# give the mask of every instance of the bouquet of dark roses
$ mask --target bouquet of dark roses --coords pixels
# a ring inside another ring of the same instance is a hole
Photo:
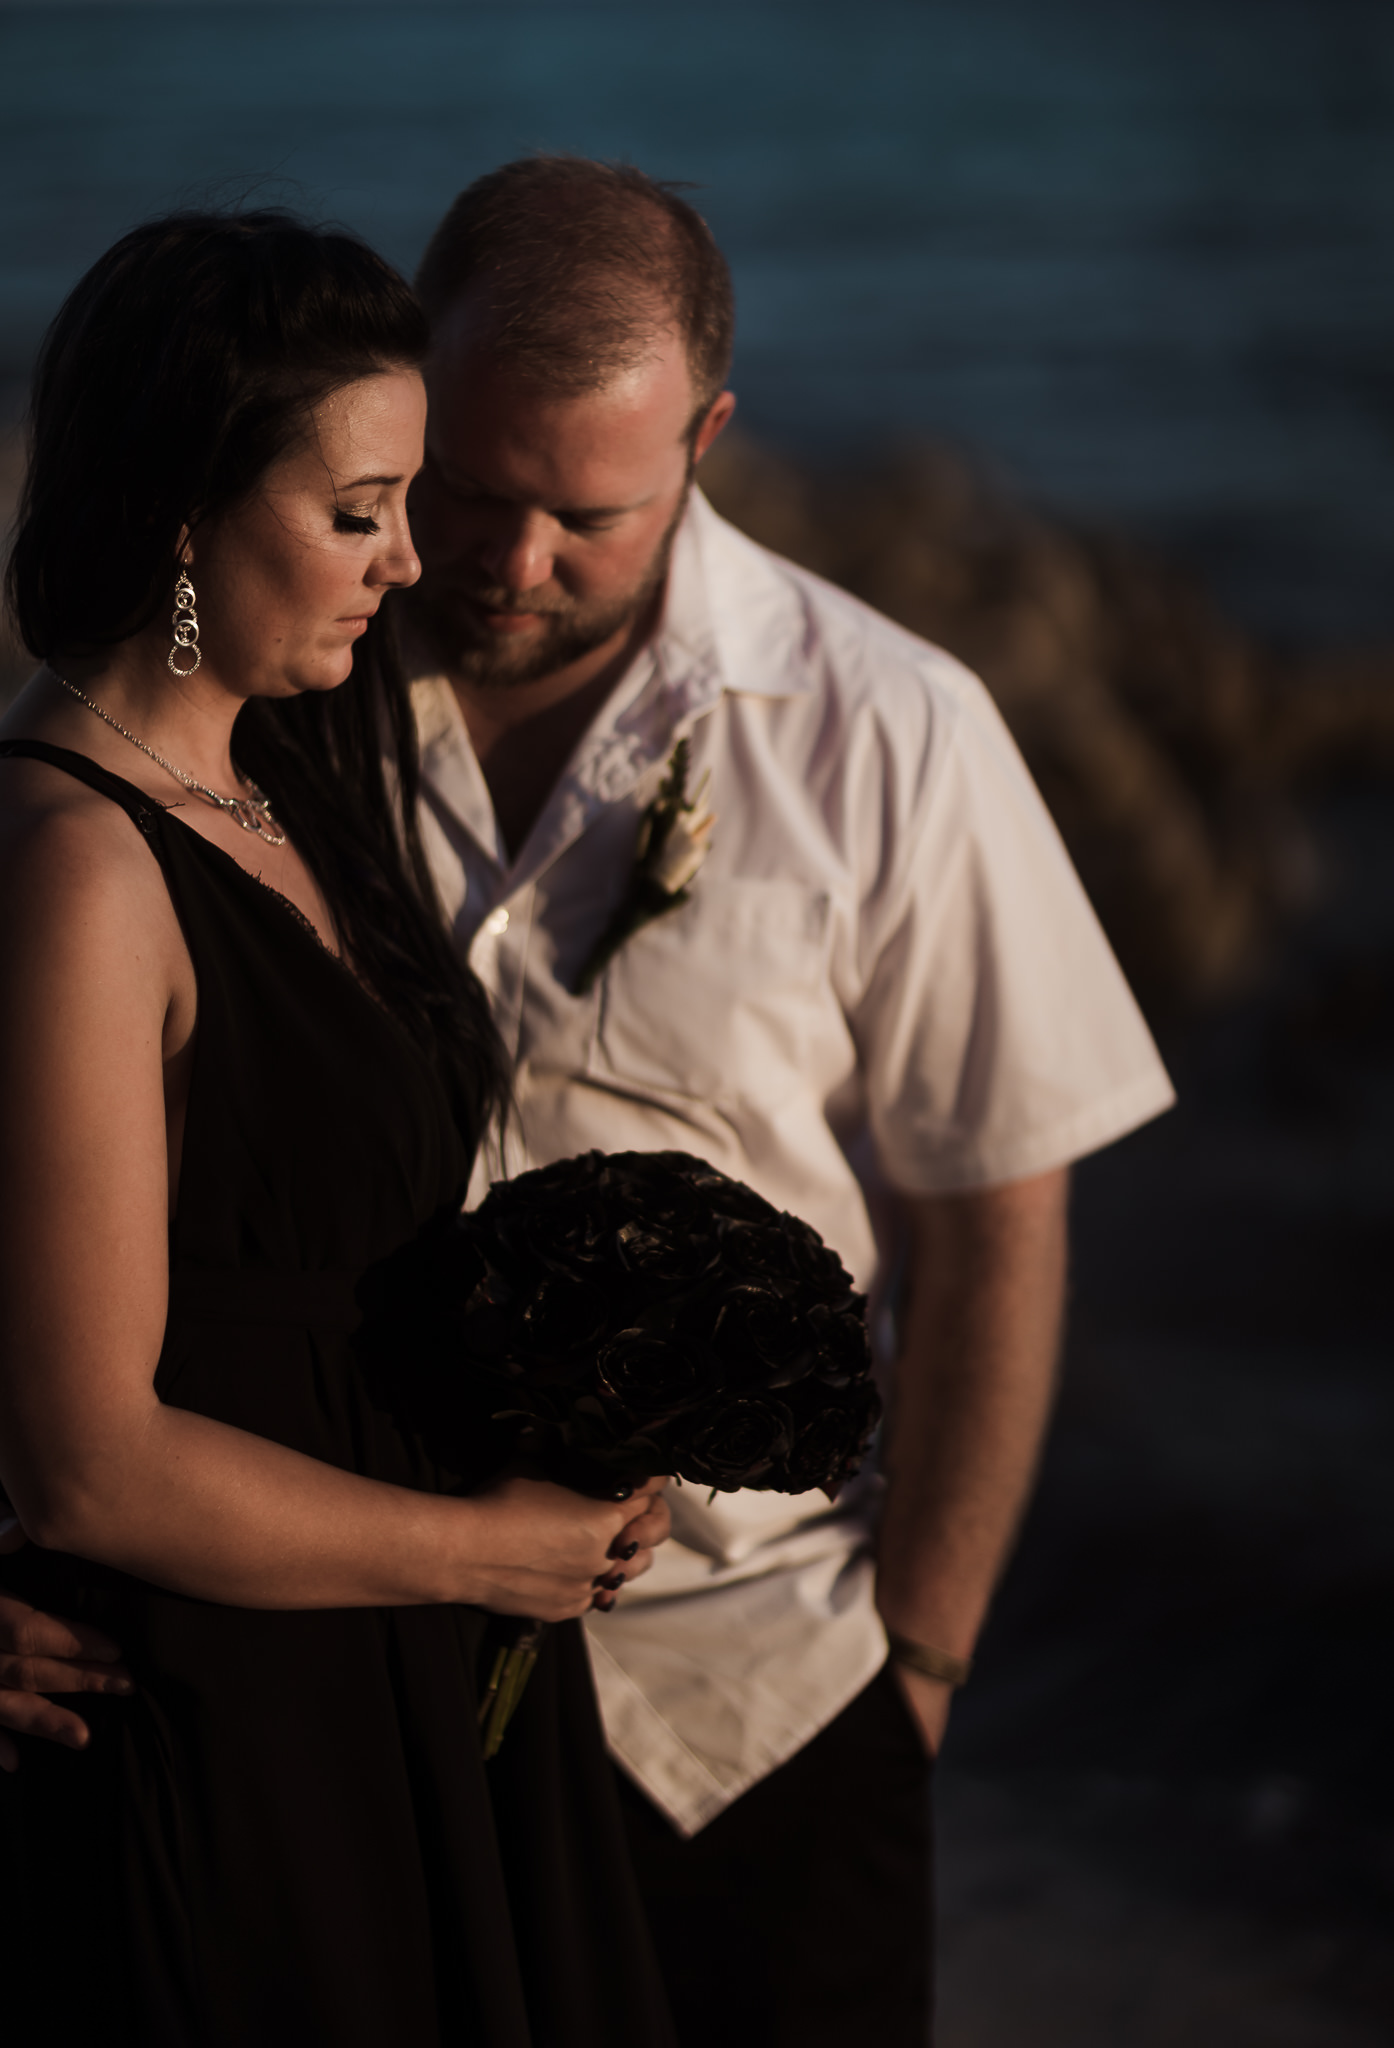
[[[581,1491],[608,1494],[657,1472],[722,1491],[751,1487],[796,1494],[820,1487],[831,1500],[858,1467],[881,1410],[871,1373],[864,1303],[839,1260],[812,1228],[690,1154],[590,1153],[495,1184],[480,1208],[457,1218],[413,1253],[406,1328],[397,1321],[396,1357],[409,1367],[414,1409],[456,1470],[481,1476],[521,1453],[539,1460],[550,1476]],[[496,1660],[486,1752],[492,1754],[535,1654],[537,1632],[527,1632]]]

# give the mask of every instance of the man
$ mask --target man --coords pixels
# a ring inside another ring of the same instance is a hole
[[[430,243],[418,281],[434,330],[427,454],[412,513],[425,574],[407,623],[426,784],[424,830],[447,916],[489,990],[518,1078],[512,1169],[593,1147],[692,1150],[813,1222],[875,1296],[897,1354],[880,1515],[875,1484],[840,1503],[754,1494],[675,1501],[675,1539],[643,1586],[592,1629],[596,1678],[682,2040],[920,2043],[927,2029],[928,1771],[1030,1483],[1050,1399],[1064,1282],[1067,1165],[1167,1106],[1167,1078],[1035,792],[985,692],[953,660],[735,534],[693,489],[693,469],[730,417],[731,297],[724,262],[692,209],[633,170],[538,158],[494,172],[460,197]],[[709,855],[679,905],[632,936],[592,987],[581,968],[630,884],[640,821],[684,741],[717,816]]]

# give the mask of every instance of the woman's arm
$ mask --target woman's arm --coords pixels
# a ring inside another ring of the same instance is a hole
[[[160,1403],[153,1386],[166,1315],[169,1165],[164,1084],[190,1043],[194,1012],[193,971],[157,867],[124,816],[97,800],[51,809],[0,846],[0,1478],[31,1540],[125,1570],[181,1593],[239,1605],[281,1608],[465,1601],[554,1620],[584,1612],[620,1533],[639,1516],[646,1547],[662,1529],[665,1512],[645,1491],[626,1504],[592,1502],[540,1481],[512,1479],[471,1500],[445,1500],[349,1474],[254,1435]]]

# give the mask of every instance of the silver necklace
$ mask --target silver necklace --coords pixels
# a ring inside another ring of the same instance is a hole
[[[54,672],[59,683],[109,726],[168,773],[184,788],[199,795],[229,816],[244,830],[255,835],[274,848],[286,844],[286,833],[279,828],[265,794],[233,764],[235,772],[252,794],[244,797],[225,797],[182,771],[131,732],[78,688]]]

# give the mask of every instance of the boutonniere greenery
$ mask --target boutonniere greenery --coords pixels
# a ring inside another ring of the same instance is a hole
[[[709,852],[716,816],[704,802],[710,774],[704,774],[695,792],[688,794],[689,743],[685,737],[676,744],[658,793],[642,814],[628,892],[584,963],[574,989],[578,996],[589,992],[612,958],[637,931],[689,900],[692,885]]]

